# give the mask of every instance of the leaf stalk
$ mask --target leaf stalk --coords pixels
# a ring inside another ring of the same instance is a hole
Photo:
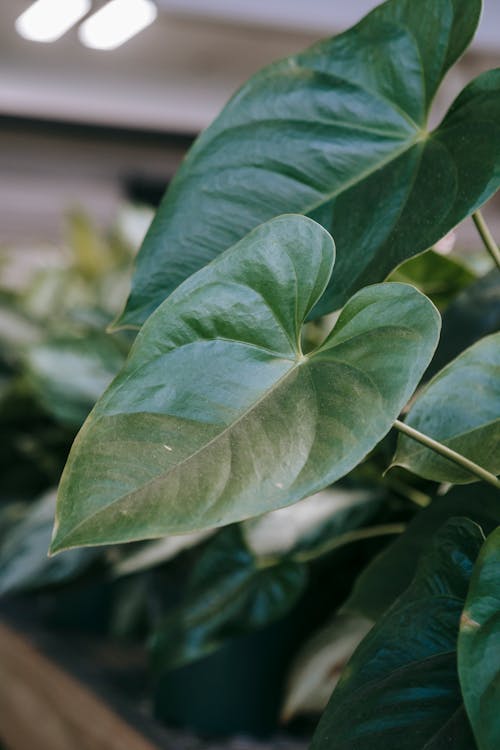
[[[393,425],[397,430],[447,459],[458,465],[485,482],[500,490],[500,480],[496,476],[477,464],[439,442],[404,423],[397,419]]]
[[[472,214],[472,218],[486,249],[492,258],[499,270],[500,270],[500,250],[494,239],[484,218],[481,212],[479,210]]]

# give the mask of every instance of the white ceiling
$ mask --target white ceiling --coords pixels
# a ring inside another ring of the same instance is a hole
[[[196,132],[210,122],[233,91],[256,70],[273,60],[299,50],[318,38],[339,31],[354,22],[377,3],[373,0],[246,0],[157,0],[161,12],[156,23],[121,48],[111,52],[91,51],[81,46],[74,30],[54,44],[38,44],[19,38],[14,29],[14,20],[29,5],[31,0],[9,0],[0,6],[0,114],[91,122],[167,131]],[[496,51],[500,16],[500,0],[485,0],[485,12],[478,36],[477,49]],[[95,8],[104,0],[94,0]]]

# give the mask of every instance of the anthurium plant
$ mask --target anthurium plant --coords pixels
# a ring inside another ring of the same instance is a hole
[[[264,626],[290,609],[301,596],[309,562],[357,539],[398,534],[398,539],[368,565],[343,608],[373,624],[344,669],[313,738],[313,750],[498,748],[500,741],[499,687],[500,683],[500,538],[500,334],[498,330],[500,254],[479,209],[500,187],[500,69],[485,72],[465,87],[435,130],[427,127],[432,103],[445,74],[469,45],[481,15],[481,0],[388,0],[345,33],[266,68],[246,83],[192,147],[162,202],[138,255],[128,302],[114,326],[139,330],[126,363],[92,410],[75,441],[60,484],[51,554],[71,548],[202,534],[230,525],[210,538],[183,601],[159,626],[152,643],[158,664],[177,667],[217,648],[224,637]],[[394,487],[413,508],[413,523],[372,523],[369,512],[353,521],[354,495],[325,520],[322,534],[311,532],[263,554],[251,548],[252,518],[282,512],[346,486]],[[453,294],[440,300],[447,336],[460,340],[452,306],[474,307],[478,284],[493,290],[484,301],[484,320],[430,378],[425,375],[438,346],[442,318],[430,298],[434,271],[457,283]],[[422,254],[471,215],[496,268],[487,280],[475,280],[457,263]],[[380,466],[395,429],[400,434],[393,457]]]

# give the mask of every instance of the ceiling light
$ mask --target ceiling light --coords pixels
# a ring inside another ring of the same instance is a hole
[[[18,17],[15,24],[17,32],[23,37],[29,40],[39,42],[52,42],[57,40],[65,33],[90,10],[92,0],[37,0],[24,12]]]
[[[157,16],[157,7],[151,0],[112,0],[90,17],[80,26],[79,35],[81,42],[86,46],[94,49],[107,50],[115,49],[137,34],[153,22]]]

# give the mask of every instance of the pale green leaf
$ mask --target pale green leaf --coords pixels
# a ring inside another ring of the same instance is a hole
[[[72,546],[142,539],[224,525],[288,505],[324,488],[351,470],[381,440],[412,393],[431,358],[439,334],[439,316],[430,302],[413,287],[390,283],[365,288],[348,302],[331,334],[319,348],[305,356],[300,349],[300,327],[328,281],[334,259],[332,238],[317,223],[300,216],[284,216],[262,225],[217,260],[190,278],[156,311],[137,338],[126,365],[93,410],[74,444],[61,482],[52,552]]]

